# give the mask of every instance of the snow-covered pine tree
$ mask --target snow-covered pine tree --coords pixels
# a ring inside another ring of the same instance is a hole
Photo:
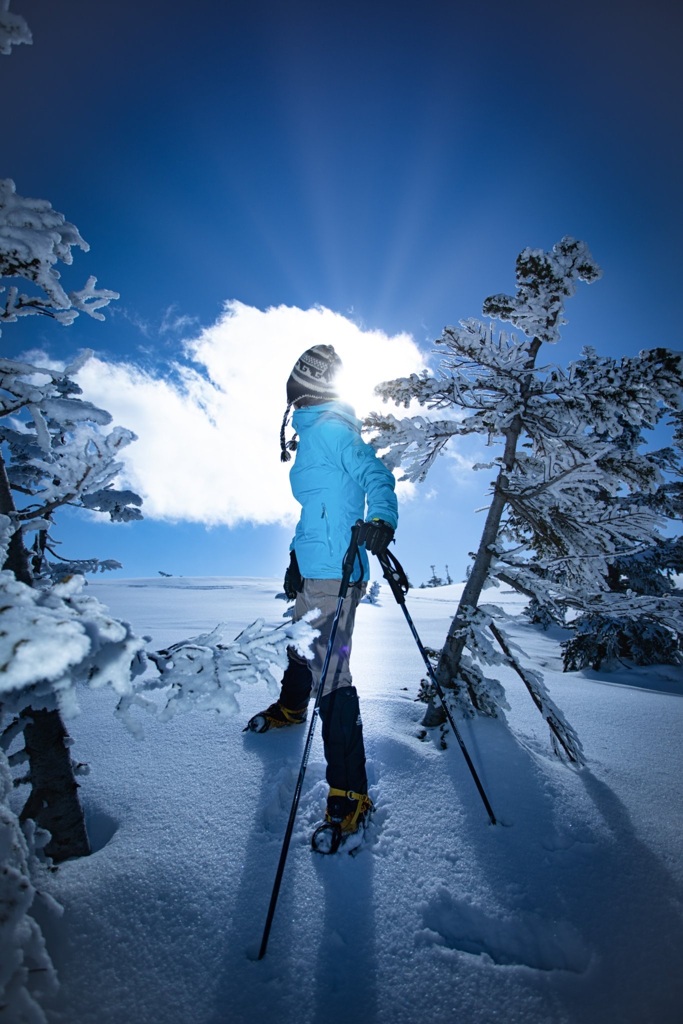
[[[609,564],[606,578],[607,594],[595,596],[591,605],[570,623],[573,635],[562,644],[565,670],[569,671],[588,667],[606,670],[625,661],[638,665],[683,663],[683,591],[677,585],[676,577],[683,573],[683,537],[669,534],[665,536],[654,535],[650,544],[644,544],[633,552],[616,556]],[[658,486],[644,488],[639,494],[634,490],[630,497],[631,502],[650,509],[674,530],[683,518],[683,457],[680,412],[672,412],[669,423],[674,429],[671,447],[650,453],[648,457],[660,470]],[[623,496],[617,495],[612,501],[621,501]]]
[[[37,578],[63,575],[89,567],[105,568],[116,563],[76,562],[64,559],[50,563],[47,554],[57,557],[50,533],[55,510],[66,505],[104,512],[113,520],[141,519],[139,495],[112,486],[121,465],[115,460],[121,448],[135,439],[131,432],[118,427],[105,431],[111,415],[80,398],[81,390],[72,377],[89,353],[85,353],[81,360],[62,371],[0,358],[0,513],[11,528],[2,567],[23,584],[32,586]],[[65,294],[53,264],[59,259],[71,262],[71,246],[83,244],[79,234],[45,203],[6,200],[17,199],[12,183],[0,182],[0,275],[13,279],[24,279],[34,285],[32,296],[23,295],[15,284],[9,287],[0,319],[11,323],[20,315],[42,312],[69,324],[81,310],[101,319],[100,308],[116,296],[114,292],[100,292],[89,302],[82,293]],[[53,832],[49,852],[57,859],[86,853],[89,849],[70,760],[66,732],[56,707],[37,708],[25,712],[27,727],[25,734],[33,788],[22,817],[30,816]],[[30,555],[25,540],[28,531],[35,533]],[[86,290],[92,299],[94,288],[89,284]]]
[[[97,290],[91,277],[84,288],[68,295],[60,285],[56,262],[72,263],[71,246],[88,249],[77,230],[43,200],[26,200],[17,194],[13,181],[0,180],[0,277],[10,279],[0,289],[0,322],[12,322],[24,314],[44,314],[68,324],[82,311],[101,319],[100,310],[116,293]],[[36,861],[32,851],[33,823],[28,819],[21,824],[8,805],[12,782],[3,748],[0,753],[0,873],[3,879],[0,921],[0,1004],[7,1019],[45,1021],[40,1004],[40,994],[56,984],[54,972],[38,925],[32,915]],[[52,646],[57,637],[40,626],[60,616],[48,613],[38,622],[32,597],[39,597],[31,587],[32,574],[4,460],[0,454],[0,565],[7,566],[0,574],[2,597],[0,640],[3,668],[0,691],[0,719],[11,691],[22,691],[29,664],[27,649],[38,638],[39,657],[32,667],[42,669],[65,651]],[[87,852],[88,842],[62,720],[57,710],[39,702],[33,720],[26,714],[31,700],[22,700],[17,709],[21,712],[0,736],[0,748],[11,741],[15,734],[23,730],[30,753],[36,751],[31,768],[36,784],[33,793],[44,797],[53,777],[58,778],[65,797],[55,819],[55,834],[69,837],[62,847],[67,854]],[[9,0],[0,0],[0,54],[9,55],[14,45],[32,43],[31,33],[24,18],[9,11]],[[35,437],[45,458],[52,417],[36,407],[40,387],[25,388],[26,409],[34,408]],[[14,392],[4,386],[17,378],[17,367],[4,360],[1,371],[3,400]],[[12,429],[22,432],[20,411],[4,407],[5,412],[17,413]],[[29,283],[28,295],[15,282]],[[33,808],[38,818],[42,810],[36,801]],[[92,629],[93,647],[99,631]],[[86,637],[86,624],[79,631]],[[47,521],[42,526],[45,537]]]
[[[117,450],[134,436],[118,428],[105,435],[100,429],[111,417],[76,397],[80,391],[67,372],[58,373],[8,360],[0,360],[0,514],[3,524],[3,569],[25,587],[34,584],[34,569],[50,571],[45,552],[50,550],[49,529],[55,508],[67,503],[108,511],[113,518],[139,515],[139,498],[131,493],[115,495],[110,483],[118,468],[113,460]],[[113,291],[97,289],[95,277],[90,277],[82,289],[67,292],[62,285],[57,264],[71,265],[73,248],[89,249],[76,227],[46,201],[21,197],[10,178],[0,180],[0,323],[14,323],[20,316],[42,314],[69,325],[81,312],[103,320],[102,308],[118,295]],[[26,713],[26,741],[31,763],[30,775],[36,787],[24,811],[41,823],[52,822],[51,852],[57,859],[87,852],[88,844],[66,741],[66,733],[57,709],[40,707]],[[10,55],[13,45],[33,41],[25,19],[9,11],[9,0],[3,0],[0,9],[0,52]],[[29,525],[37,531],[33,562],[29,558],[23,535]]]
[[[639,503],[636,495],[662,486],[662,468],[657,458],[643,453],[633,441],[670,411],[680,409],[683,379],[681,355],[659,348],[619,360],[598,356],[591,348],[565,370],[553,365],[537,365],[541,347],[559,341],[566,299],[573,295],[578,281],[595,282],[601,273],[584,243],[565,237],[549,252],[526,248],[516,260],[517,294],[490,296],[482,307],[488,323],[470,319],[444,331],[437,344],[443,357],[438,372],[383,383],[377,390],[384,399],[407,406],[413,399],[433,411],[430,416],[397,417],[373,415],[367,423],[389,466],[403,466],[406,479],[423,480],[439,454],[456,438],[478,433],[501,445],[500,455],[487,466],[496,470],[482,536],[460,601],[440,655],[437,672],[442,686],[451,688],[462,707],[496,715],[506,699],[498,681],[485,678],[481,665],[508,664],[518,673],[550,727],[554,748],[574,761],[582,760],[579,741],[549,696],[539,673],[525,666],[501,628],[502,612],[479,602],[485,586],[507,583],[560,620],[568,604],[583,609],[607,597],[631,601],[628,595],[607,595],[607,575],[613,559],[651,546],[661,524],[655,509]],[[494,327],[495,321],[507,321],[523,333],[521,338]],[[425,720],[429,725],[437,719],[431,707]]]
[[[26,586],[86,570],[117,565],[92,559],[87,562],[62,559],[50,563],[47,553],[56,554],[50,532],[56,510],[66,505],[107,513],[112,520],[141,519],[139,495],[115,488],[113,482],[121,467],[116,455],[135,435],[119,427],[106,431],[110,415],[78,397],[81,391],[69,375],[76,365],[63,372],[0,358],[0,513],[8,527],[8,543],[1,567]],[[89,849],[70,759],[66,732],[56,707],[34,706],[24,710],[26,749],[29,755],[32,790],[21,818],[31,817],[53,833],[48,852],[56,859],[86,853]],[[35,533],[31,552],[24,541],[28,531]]]
[[[444,582],[441,578],[437,576],[435,564],[430,566],[432,571],[431,575],[427,582],[425,583],[425,587],[430,588],[434,588],[442,586]]]
[[[117,489],[113,482],[122,467],[116,458],[123,447],[135,439],[132,433],[119,427],[107,430],[111,415],[79,397],[80,389],[70,376],[81,364],[82,359],[63,371],[0,358],[0,512],[8,528],[7,553],[0,563],[6,574],[30,588],[37,584],[51,594],[50,583],[84,571],[116,567],[119,563],[59,558],[50,534],[56,510],[66,505],[107,514],[113,522],[140,519],[140,497],[131,491]],[[59,711],[65,695],[43,697],[39,703],[28,697],[23,711],[25,748],[28,756],[31,791],[20,818],[31,818],[53,834],[46,851],[56,860],[89,852],[89,847],[70,759],[68,737]],[[5,611],[13,606],[16,592],[10,587]],[[29,550],[24,539],[33,532],[34,541]],[[126,628],[120,626],[120,640],[127,636]]]
[[[111,483],[121,466],[115,461],[119,450],[135,436],[119,427],[105,433],[102,428],[110,419],[109,415],[77,397],[79,389],[67,374],[8,360],[0,360],[0,510],[8,544],[3,544],[2,575],[28,588],[55,575],[63,577],[84,568],[83,562],[65,561],[50,563],[45,554],[53,549],[49,531],[57,508],[67,505],[106,512],[114,520],[140,518],[141,499],[132,492],[116,490]],[[47,852],[57,860],[89,852],[89,847],[70,758],[67,734],[53,696],[35,702],[28,696],[22,712],[31,791],[21,818],[31,818],[53,833]],[[2,612],[5,638],[15,633],[6,624],[19,610],[27,611],[26,602],[8,580]],[[35,542],[30,556],[24,540],[27,530],[35,530]],[[89,567],[105,567],[94,559]],[[36,618],[35,629],[45,624]],[[7,674],[10,664],[3,662]]]

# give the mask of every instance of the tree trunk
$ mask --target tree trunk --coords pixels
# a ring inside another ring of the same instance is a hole
[[[24,544],[21,530],[16,530],[11,539],[8,548],[7,557],[2,569],[11,570],[19,581],[29,586],[33,586],[33,579],[30,571],[28,555]],[[16,508],[11,491],[4,461],[0,453],[0,512],[11,519],[16,521]]]
[[[20,816],[22,821],[31,818],[40,826],[50,831],[52,837],[45,852],[56,861],[89,854],[90,850],[82,807],[78,798],[78,791],[67,743],[68,735],[58,711],[28,708],[21,714],[27,721],[24,729],[25,747],[29,762],[29,779],[32,789]],[[21,530],[17,530],[12,537],[3,569],[11,570],[19,581],[29,586],[34,583]],[[16,509],[3,458],[0,453],[0,512],[16,520]]]
[[[67,733],[58,711],[36,710],[29,708],[21,713],[26,720],[24,728],[25,749],[29,759],[31,791],[19,818],[22,822],[29,818],[51,833],[51,839],[44,850],[56,863],[71,857],[86,856],[91,852],[69,750]]]
[[[508,474],[514,467],[518,442],[523,428],[522,415],[517,413],[505,435],[505,446],[502,466],[494,485],[492,501],[487,515],[483,532],[471,571],[447,635],[436,670],[437,677],[442,687],[459,690],[458,680],[462,656],[465,646],[467,617],[476,609],[492,563],[501,521],[507,500]],[[441,723],[445,718],[444,712],[431,701],[422,722],[425,727],[431,727]],[[532,370],[541,343],[539,339],[534,339],[530,347],[528,368]],[[524,403],[531,381],[530,377],[522,389],[521,399]],[[468,691],[475,708],[481,710],[474,694]]]
[[[506,469],[512,464],[505,458],[505,470],[501,469],[494,485],[493,497],[473,565],[441,652],[436,671],[437,677],[442,687],[459,690],[458,679],[462,655],[465,647],[467,616],[476,609],[489,572],[494,553],[494,547],[506,502],[505,492],[508,482]],[[509,451],[513,460],[517,441],[521,432],[521,420],[518,416],[508,432],[506,443],[506,457]],[[423,722],[427,726],[439,724],[443,711],[430,703]],[[475,695],[468,690],[471,701],[477,710],[481,710]]]

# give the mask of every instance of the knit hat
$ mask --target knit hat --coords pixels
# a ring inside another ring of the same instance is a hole
[[[337,397],[333,381],[343,364],[331,345],[317,345],[305,351],[296,362],[287,382],[286,390],[288,403],[292,404],[304,397],[318,398],[322,401],[331,400]]]
[[[285,442],[285,431],[291,406],[302,399],[307,398],[323,402],[332,400],[338,397],[334,384],[334,379],[342,367],[342,362],[331,345],[316,345],[305,351],[296,362],[288,379],[286,387],[287,405],[283,419],[280,433],[281,461],[289,461],[291,456],[288,452],[296,450],[297,445],[296,434],[289,442]]]

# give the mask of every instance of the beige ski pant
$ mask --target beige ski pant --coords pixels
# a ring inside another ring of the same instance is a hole
[[[324,579],[305,579],[303,589],[295,598],[294,621],[300,619],[307,611],[318,609],[320,613],[310,624],[321,632],[311,647],[315,656],[308,662],[313,678],[313,694],[317,691],[323,667],[332,626],[338,603],[340,580]],[[349,665],[353,631],[357,606],[366,591],[366,583],[350,585],[345,596],[335,638],[334,648],[331,656],[322,696],[341,688],[352,686],[352,678]]]

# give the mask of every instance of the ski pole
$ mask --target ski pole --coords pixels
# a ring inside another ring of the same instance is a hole
[[[497,823],[491,806],[464,742],[454,720],[442,688],[436,676],[412,619],[406,607],[405,596],[409,588],[407,577],[401,565],[392,553],[386,551],[381,555],[377,556],[384,574],[397,602],[402,608],[404,615],[424,661],[431,682],[439,698],[450,725],[457,740],[492,824]]]
[[[352,537],[342,565],[342,578],[339,590],[337,606],[331,628],[322,670],[316,694],[312,715],[307,734],[300,769],[295,789],[271,896],[259,953],[257,959],[261,960],[265,955],[282,879],[310,753],[316,723],[319,716],[319,707],[332,653],[343,604],[349,585],[359,547],[358,540],[362,522],[358,522],[352,529]]]

